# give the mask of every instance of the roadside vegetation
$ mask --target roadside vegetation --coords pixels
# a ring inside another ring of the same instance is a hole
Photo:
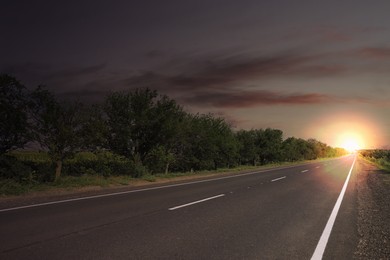
[[[363,150],[359,151],[359,153],[362,157],[371,162],[372,162],[377,165],[380,169],[390,172],[390,150],[372,149],[374,150]]]
[[[282,130],[268,128],[236,131],[225,119],[211,114],[196,114],[188,113],[172,99],[147,88],[128,91],[109,93],[102,104],[87,105],[77,102],[63,102],[42,86],[38,86],[34,91],[29,91],[13,77],[3,74],[0,79],[0,194],[18,194],[50,187],[65,187],[127,185],[132,180],[154,181],[159,178],[172,177],[188,174],[201,174],[205,172],[215,172],[274,164],[340,156],[346,154],[345,150],[331,147],[315,139],[305,140],[293,137],[284,139]],[[27,151],[26,146],[33,147],[32,151]]]

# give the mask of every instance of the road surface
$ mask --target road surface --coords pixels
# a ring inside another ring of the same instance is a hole
[[[312,259],[351,259],[357,244],[355,173],[351,170],[355,157],[351,156],[319,162],[219,178],[161,187],[68,201],[58,201],[51,204],[35,205],[31,207],[0,209],[0,259]],[[334,224],[329,223],[333,210],[337,211]],[[338,211],[335,203],[342,198],[342,203]],[[328,233],[328,238],[325,242],[321,235]],[[324,250],[318,254],[321,243]],[[345,194],[339,196],[344,186]]]

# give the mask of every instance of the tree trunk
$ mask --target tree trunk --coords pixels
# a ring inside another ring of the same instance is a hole
[[[166,165],[165,170],[165,174],[168,174],[169,168],[169,162],[167,162]]]
[[[59,178],[60,178],[62,169],[62,160],[57,160],[56,163],[55,179],[56,182]]]

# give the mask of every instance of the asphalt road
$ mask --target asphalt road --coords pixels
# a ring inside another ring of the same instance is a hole
[[[106,196],[17,209],[0,210],[0,259],[308,259],[312,257],[349,173],[354,160],[354,155],[338,159],[271,170],[237,176],[150,189]],[[347,188],[323,255],[323,259],[351,259],[357,244],[355,175],[353,169]]]

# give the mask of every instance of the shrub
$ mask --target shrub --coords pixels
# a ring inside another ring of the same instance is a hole
[[[31,167],[30,167],[13,156],[9,155],[4,155],[0,156],[0,178],[7,179],[11,179],[19,182],[24,183],[32,181],[33,177],[32,176],[33,171],[32,171]]]

